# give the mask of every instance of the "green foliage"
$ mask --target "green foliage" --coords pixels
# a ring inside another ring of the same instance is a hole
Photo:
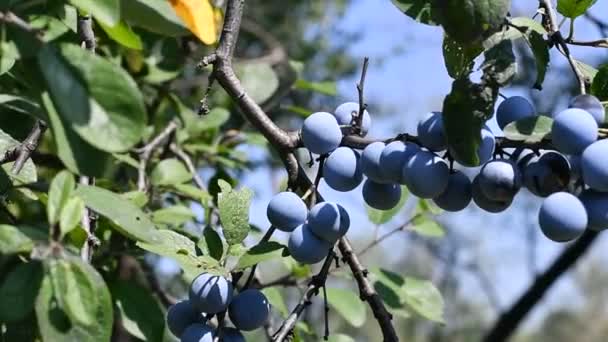
[[[70,198],[75,186],[75,181],[73,175],[67,171],[62,171],[55,177],[51,183],[48,196],[47,207],[47,214],[48,220],[51,225],[55,224],[59,221],[61,213],[66,204]]]
[[[391,209],[387,210],[380,210],[367,206],[367,214],[370,221],[371,222],[377,225],[383,224],[389,221],[399,213],[405,204],[409,196],[409,191],[406,186],[401,186],[401,197],[397,205]]]
[[[77,7],[82,11],[86,13],[92,14],[98,20],[109,26],[113,26],[117,24],[120,17],[120,0],[70,0],[71,3]]]
[[[43,275],[42,265],[38,262],[30,262],[23,264],[19,264],[11,271],[7,275],[0,287],[0,300],[3,304],[0,308],[0,320],[4,322],[15,322],[21,320],[31,313],[34,307],[34,303],[39,290]]]
[[[182,162],[175,158],[163,160],[156,165],[150,175],[150,180],[152,184],[157,186],[164,185],[175,185],[183,183],[188,181],[192,179],[192,174],[187,170],[185,166]]]
[[[249,207],[253,193],[249,189],[245,188],[240,190],[233,190],[229,183],[223,180],[219,180],[218,184],[222,191],[218,195],[218,206],[220,218],[222,224],[224,236],[228,245],[234,245],[242,242],[248,234],[250,229],[249,220]]]
[[[337,311],[349,324],[355,327],[360,327],[365,323],[366,317],[366,308],[356,293],[349,289],[327,288],[327,300],[330,307]]]
[[[557,0],[557,8],[558,12],[566,17],[573,19],[583,14],[592,6],[598,1],[596,0]]]
[[[480,43],[475,42],[471,44],[462,44],[445,35],[443,42],[443,54],[446,68],[449,74],[452,78],[456,79],[468,76],[473,70],[475,58],[483,52],[483,48]]]
[[[591,89],[592,94],[599,98],[600,100],[604,101],[608,100],[608,64],[603,64],[599,69],[596,74],[593,78],[593,81]]]
[[[183,23],[171,8],[167,1],[159,0],[132,0],[130,1],[120,1],[120,11],[122,18],[132,25],[139,27],[158,34],[170,36],[178,36],[185,35],[186,31]]]
[[[519,141],[524,141],[530,143],[534,143],[539,142],[545,138],[550,134],[553,121],[553,119],[545,116],[536,116],[534,117],[526,118],[509,124],[505,127],[504,132],[506,137],[512,140]]]
[[[59,235],[64,236],[72,230],[77,227],[85,212],[85,206],[83,200],[77,197],[73,197],[68,200],[62,210],[61,215],[59,221],[59,225],[61,234]]]
[[[451,1],[433,1],[432,7],[433,13],[448,35],[457,42],[464,44],[479,40],[498,30],[503,23],[510,8],[511,0],[497,0],[493,1],[481,0],[453,0]]]
[[[122,322],[124,328],[133,336],[144,341],[151,342],[159,342],[163,341],[163,334],[165,327],[165,323],[164,314],[157,300],[145,289],[131,282],[123,281],[118,281],[110,287],[113,301],[118,312],[118,316]]]
[[[437,21],[431,6],[433,0],[391,0],[394,5],[403,12],[415,20],[424,24],[435,25]]]
[[[288,255],[287,250],[285,246],[277,242],[271,241],[263,242],[249,249],[239,260],[235,269],[238,270],[243,270],[247,268],[262,262],[276,258]]]
[[[6,255],[22,253],[30,253],[34,246],[34,242],[25,234],[17,227],[9,225],[0,225],[0,255]]]

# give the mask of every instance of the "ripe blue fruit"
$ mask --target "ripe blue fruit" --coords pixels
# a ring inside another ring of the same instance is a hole
[[[587,111],[576,108],[572,108],[560,112],[554,119],[551,132],[552,140],[555,147],[561,152],[568,154],[581,154],[585,148],[597,140],[598,134],[598,126],[594,118]]]
[[[234,328],[228,327],[224,327],[222,330],[222,341],[225,342],[246,342],[245,338],[244,337],[240,331]]]
[[[388,184],[378,183],[369,179],[364,182],[362,193],[364,201],[371,207],[380,210],[388,210],[394,208],[398,203],[401,197],[401,190],[400,186],[392,183]]]
[[[533,157],[523,169],[523,184],[529,191],[538,196],[542,197],[546,197],[553,193],[565,190],[570,180],[570,164],[567,158],[558,152],[550,151],[543,154],[539,157]]]
[[[513,161],[506,159],[496,159],[485,164],[482,168],[479,174],[479,185],[482,192],[487,198],[496,201],[500,201],[504,202],[512,200],[521,187],[522,182],[522,178],[520,170]]]
[[[477,154],[479,161],[479,165],[482,165],[489,161],[493,156],[495,149],[495,142],[496,144],[495,136],[486,125],[481,131],[481,141],[479,146],[477,150]],[[453,153],[451,155],[455,156],[455,160],[462,165],[467,166],[473,167],[478,165],[473,165],[462,161],[461,159],[457,158],[457,154]]]
[[[433,198],[438,196],[447,188],[449,173],[449,169],[445,161],[432,153],[427,151],[420,151],[411,157],[402,171],[402,176],[411,193],[421,198]]]
[[[418,138],[424,147],[432,151],[439,151],[447,149],[447,141],[444,132],[442,114],[441,112],[430,112],[419,123],[417,129]]]
[[[167,311],[167,325],[172,334],[176,336],[176,337],[180,337],[186,328],[192,324],[198,322],[202,317],[201,313],[197,311],[189,300],[184,300],[170,306]]]
[[[597,231],[603,230],[608,228],[608,193],[597,192],[593,190],[587,189],[580,194],[579,198],[585,207],[588,217],[588,228]]]
[[[391,182],[396,183],[403,183],[402,176],[402,172],[403,168],[411,156],[420,151],[420,148],[415,144],[410,142],[394,141],[386,145],[381,154],[380,159],[381,170],[385,178]]]
[[[315,205],[309,212],[307,225],[317,237],[331,244],[333,244],[340,238],[345,235],[349,228],[350,224],[350,219],[346,210],[338,204],[323,202]]]
[[[230,305],[228,312],[230,319],[237,329],[247,331],[251,331],[261,327],[267,322],[270,314],[270,305],[267,299],[263,293],[256,289],[248,289],[236,295]]]
[[[333,115],[325,112],[317,112],[305,119],[301,132],[303,145],[310,151],[317,154],[325,154],[334,150],[339,146],[342,139],[342,132],[336,119]]]
[[[182,334],[180,340],[182,342],[213,342],[214,337],[213,334],[213,328],[206,324],[199,323],[195,323],[187,327]]]
[[[347,147],[339,147],[331,153],[329,157],[325,161],[323,167],[323,176],[328,186],[335,190],[344,192],[353,190],[362,182],[363,176],[359,162],[360,158],[359,153]]]
[[[564,192],[559,192],[551,195],[544,200],[539,213],[539,223],[542,231],[545,236],[550,239],[557,242],[563,242],[570,241],[579,237],[584,231],[588,223],[588,217],[584,206],[578,198],[571,194]]]
[[[595,190],[604,192],[608,192],[608,140],[600,140],[587,147],[583,153],[581,159],[581,168],[584,182],[590,187]]]
[[[190,286],[189,293],[189,300],[197,310],[204,313],[213,314],[223,311],[228,307],[233,295],[233,288],[232,283],[222,276],[218,276],[207,273],[202,273],[194,279]]]
[[[359,109],[359,104],[354,102],[348,102],[342,104],[336,108],[334,114],[340,126],[350,126],[354,116],[358,115]],[[371,126],[371,116],[366,109],[362,120],[361,135],[364,136],[367,134]]]
[[[459,171],[455,171],[449,175],[447,188],[438,196],[432,200],[441,208],[447,211],[456,212],[464,209],[470,204],[472,197],[472,187],[471,182],[466,175]]]
[[[479,183],[479,176],[476,176],[472,183],[472,198],[475,204],[481,209],[488,212],[493,213],[498,213],[503,211],[507,209],[511,204],[513,199],[512,198],[505,200],[494,200],[487,198],[481,190]]]
[[[582,94],[577,96],[572,99],[569,105],[570,108],[579,108],[584,110],[591,114],[598,124],[599,125],[603,124],[605,120],[605,108],[597,97],[587,94]]]
[[[532,117],[536,115],[536,110],[532,104],[525,98],[520,96],[513,96],[503,101],[498,107],[496,115],[496,119],[498,124],[501,129],[504,129],[509,123],[517,121],[525,118]]]
[[[290,232],[294,230],[298,226],[304,223],[308,214],[308,210],[306,205],[299,196],[292,192],[281,192],[274,196],[269,203],[267,209],[267,216],[271,224],[281,231]]]
[[[568,160],[570,167],[571,175],[571,179],[578,179],[582,176],[581,155],[567,155],[566,157]]]
[[[376,182],[383,183],[387,183],[388,181],[384,175],[382,169],[380,162],[381,155],[385,147],[385,144],[381,142],[374,142],[365,147],[361,156],[360,163],[361,169],[363,173],[370,179]]]
[[[290,235],[288,243],[288,249],[292,257],[297,261],[303,264],[314,264],[319,262],[324,259],[327,255],[331,246],[329,243],[319,238],[313,234],[307,223],[296,228]]]

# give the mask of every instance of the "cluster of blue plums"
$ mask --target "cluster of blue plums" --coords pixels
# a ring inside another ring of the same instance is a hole
[[[188,299],[172,305],[167,311],[167,323],[170,331],[183,342],[212,342],[218,330],[207,321],[212,315],[227,312],[234,327],[225,327],[221,329],[222,340],[228,342],[245,342],[244,338],[240,331],[251,331],[262,327],[269,319],[271,307],[265,295],[257,289],[245,289],[233,297],[233,286],[231,281],[222,276],[214,275],[210,273],[202,273],[194,279],[190,286]]]

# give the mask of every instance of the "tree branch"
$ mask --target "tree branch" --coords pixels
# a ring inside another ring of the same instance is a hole
[[[492,328],[485,337],[484,341],[490,342],[505,341],[512,335],[525,317],[538,302],[542,299],[545,294],[551,287],[570,267],[574,265],[579,258],[585,254],[597,237],[599,233],[587,230],[578,240],[566,248],[562,253],[544,273],[540,275],[528,289],[507,312],[503,313]]]
[[[15,161],[10,171],[15,175],[19,174],[25,163],[31,156],[32,154],[37,148],[43,135],[47,128],[47,124],[41,120],[37,120],[32,129],[24,141],[14,148],[7,150],[0,160],[0,164],[2,164]]]
[[[158,135],[147,144],[141,148],[134,151],[139,154],[138,179],[138,190],[145,192],[147,188],[146,171],[148,162],[151,157],[153,152],[161,146],[178,127],[178,123],[176,120],[172,120]]]
[[[206,191],[206,187],[203,180],[198,173],[196,168],[190,156],[182,149],[175,143],[170,143],[169,147],[173,153],[185,163],[187,168],[192,175],[195,183],[199,189]]]

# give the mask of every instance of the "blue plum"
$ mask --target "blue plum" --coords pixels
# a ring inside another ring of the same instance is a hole
[[[201,313],[197,311],[189,300],[184,300],[170,306],[167,311],[167,325],[172,334],[176,336],[176,337],[180,337],[186,328],[192,324],[199,322],[202,317]]]
[[[472,200],[472,187],[471,182],[466,175],[459,171],[455,171],[449,175],[447,187],[441,194],[433,199],[434,203],[438,205],[441,208],[447,211],[454,212],[460,211],[466,208]]]
[[[322,155],[330,152],[334,150],[339,146],[342,139],[342,132],[338,123],[335,117],[329,113],[323,112],[318,112],[311,115],[305,119],[301,132],[303,145],[311,152]]]
[[[331,246],[329,243],[319,238],[313,233],[308,225],[304,224],[295,229],[290,235],[288,243],[288,249],[293,259],[303,264],[314,264],[323,260],[327,255]]]
[[[268,321],[270,313],[271,306],[264,294],[260,290],[254,289],[247,289],[236,295],[229,307],[228,313],[231,321],[238,330],[251,331],[260,328]]]
[[[388,210],[394,208],[399,203],[401,196],[401,189],[399,185],[395,184],[386,184],[374,182],[375,181],[369,179],[364,182],[362,193],[364,201],[371,207],[380,210]]]
[[[323,202],[317,204],[310,210],[307,225],[317,237],[331,244],[333,244],[340,238],[345,235],[349,228],[350,224],[350,219],[346,210],[338,204]]]
[[[214,336],[212,327],[206,324],[199,323],[195,323],[187,327],[182,334],[180,338],[180,342],[213,342]]]
[[[506,99],[498,106],[496,114],[496,118],[498,125],[503,130],[509,123],[517,121],[525,118],[532,117],[536,115],[536,110],[532,104],[526,98],[519,96],[514,96]]]
[[[233,293],[233,287],[231,282],[222,276],[213,275],[209,273],[202,273],[194,279],[190,286],[189,293],[189,300],[196,309],[207,314],[214,314],[225,310],[232,299]]]
[[[588,228],[596,231],[600,231],[608,228],[608,193],[597,192],[593,190],[587,189],[580,194],[579,198],[585,207],[588,217]]]
[[[402,176],[411,193],[421,198],[433,198],[439,196],[446,188],[448,184],[449,172],[448,166],[444,160],[430,152],[421,150],[409,159],[402,171]]]
[[[570,108],[579,108],[584,110],[591,114],[598,124],[599,125],[603,124],[605,120],[605,108],[597,97],[587,94],[582,94],[577,96],[572,99],[569,105]]]
[[[365,147],[361,156],[360,163],[361,169],[364,175],[376,182],[381,183],[387,183],[388,181],[383,173],[381,164],[380,159],[383,151],[385,147],[385,144],[381,142],[374,142]]]
[[[550,239],[557,242],[566,242],[577,238],[583,233],[587,226],[588,222],[588,217],[584,206],[578,198],[571,194],[564,192],[559,192],[551,195],[544,200],[541,206],[539,214],[539,223],[542,231],[545,236]]]
[[[420,148],[415,144],[410,142],[394,141],[386,145],[381,154],[380,159],[381,170],[385,178],[391,182],[396,183],[403,183],[402,176],[402,171],[405,165],[411,156],[420,151]]]
[[[581,169],[584,182],[591,188],[597,191],[608,192],[608,140],[600,140],[589,146],[583,153],[581,159]]]
[[[598,134],[598,126],[596,121],[587,111],[576,108],[571,108],[561,112],[555,117],[552,125],[551,134],[553,144],[562,153],[578,155],[582,153],[586,147],[590,145],[597,140]]]
[[[538,196],[542,197],[546,197],[553,193],[563,191],[567,188],[570,180],[570,164],[567,158],[558,152],[550,151],[544,153],[539,157],[533,157],[523,169],[523,184],[529,191]]]
[[[222,341],[225,342],[246,342],[245,338],[240,331],[234,328],[226,327],[225,326],[222,330]]]
[[[362,182],[363,176],[359,162],[360,158],[359,153],[347,147],[339,147],[331,153],[331,154],[325,161],[323,167],[323,176],[328,186],[335,190],[345,192],[353,190]]]
[[[478,176],[480,189],[487,198],[496,201],[507,202],[512,200],[521,187],[522,181],[521,171],[513,161],[506,159],[496,159],[485,164],[482,168]]]
[[[290,232],[294,230],[298,226],[304,223],[308,214],[308,210],[306,205],[299,196],[292,192],[282,192],[275,195],[268,204],[267,211],[267,217],[272,225],[281,231]]]
[[[430,112],[419,123],[417,129],[418,138],[424,147],[432,151],[441,151],[447,149],[447,140],[444,133],[442,113],[440,112]]]
[[[512,198],[505,200],[494,200],[487,198],[481,190],[479,183],[479,176],[476,176],[472,183],[472,198],[475,204],[481,209],[488,212],[493,213],[497,213],[501,212],[505,210],[510,206],[512,202]]]
[[[358,114],[359,110],[359,104],[355,102],[349,102],[339,105],[335,110],[334,114],[340,126],[350,126],[354,117]],[[365,110],[362,122],[361,133],[362,137],[366,135],[371,127],[371,117],[367,110]],[[344,132],[349,133],[345,129]]]

